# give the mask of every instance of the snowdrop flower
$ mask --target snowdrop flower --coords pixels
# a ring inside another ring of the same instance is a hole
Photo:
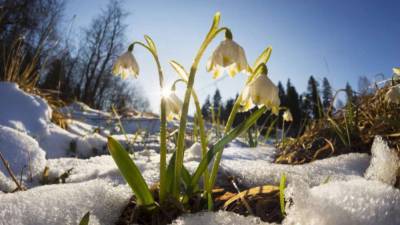
[[[223,71],[226,69],[231,77],[235,76],[236,74],[240,72],[248,69],[248,65],[245,53],[242,47],[232,40],[229,36],[228,38],[221,42],[218,47],[217,47],[208,61],[207,66],[207,71],[213,73],[213,78],[215,79],[222,75]]]
[[[394,67],[393,70],[394,75],[394,79],[399,80],[400,80],[400,67]]]
[[[174,118],[179,119],[180,117],[182,107],[183,103],[175,93],[174,91],[163,91],[163,97],[165,101],[166,110],[167,120],[170,121],[174,119]]]
[[[128,75],[133,75],[136,79],[139,73],[139,67],[136,60],[131,52],[129,50],[125,52],[125,53],[118,57],[114,65],[112,70],[113,74],[117,75],[121,75],[124,80]]]
[[[279,112],[280,99],[279,98],[278,89],[268,77],[266,73],[261,73],[263,74],[258,75],[255,79],[248,84],[243,91],[242,100],[241,104],[244,111],[248,111],[250,109],[255,105],[260,106],[264,105],[270,109],[271,109],[273,114],[277,115]]]
[[[388,92],[387,92],[385,96],[385,100],[390,103],[400,104],[400,86],[395,86],[391,88],[390,88]]]
[[[283,115],[283,120],[287,122],[292,122],[293,120],[292,114],[291,114],[290,110],[286,110]]]

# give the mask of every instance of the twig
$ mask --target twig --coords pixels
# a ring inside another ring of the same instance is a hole
[[[0,157],[6,169],[10,176],[17,186],[17,190],[21,190],[22,191],[27,189],[21,184],[23,182],[19,183],[18,181],[9,165],[10,164],[6,161],[1,152],[0,153]]]

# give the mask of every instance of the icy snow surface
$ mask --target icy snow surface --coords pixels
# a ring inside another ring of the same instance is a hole
[[[371,164],[366,172],[365,176],[367,179],[376,180],[386,183],[390,185],[395,185],[397,173],[400,166],[400,160],[397,154],[394,150],[389,148],[386,142],[382,140],[382,137],[376,136],[373,143],[371,151],[372,155]]]
[[[53,225],[57,224],[70,225],[77,225],[85,213],[89,211],[91,212],[90,220],[92,224],[100,224],[109,225],[114,224],[116,220],[128,202],[131,195],[131,190],[126,186],[122,185],[118,186],[114,186],[103,180],[94,180],[87,182],[71,184],[48,185],[31,189],[27,191],[10,194],[0,194],[0,225],[16,224],[37,225]]]
[[[104,155],[102,156],[92,157],[88,159],[68,158],[50,159],[46,162],[49,169],[49,178],[57,178],[68,170],[72,168],[71,174],[66,180],[67,183],[74,182],[80,182],[95,179],[105,179],[117,184],[125,184],[125,182],[121,176],[115,163],[110,155]],[[137,154],[134,160],[136,164],[142,172],[147,183],[151,185],[159,180],[159,173],[158,169],[159,165],[159,155],[150,149],[149,151],[144,151]]]
[[[0,125],[0,151],[5,159],[8,161],[10,167],[16,176],[20,175],[22,171],[26,177],[30,176],[35,177],[39,176],[43,171],[45,167],[46,162],[45,157],[45,153],[39,146],[36,140],[21,132],[11,128]],[[0,170],[4,175],[8,175],[7,171],[3,163],[0,161]]]
[[[207,212],[192,214],[188,214],[180,217],[171,224],[174,225],[212,225],[210,224],[217,225],[258,225],[256,224],[262,225],[266,225],[273,224],[263,222],[259,219],[251,216],[247,217],[242,216],[235,213],[223,211],[219,211],[215,213],[211,212]]]
[[[400,224],[400,191],[386,184],[376,181],[370,181],[360,178],[348,181],[329,182],[326,184],[314,187],[310,189],[305,184],[301,184],[294,182],[285,192],[287,197],[292,197],[293,202],[293,206],[286,211],[288,215],[283,224],[331,225],[391,225]]]
[[[285,173],[289,183],[296,178],[302,180],[313,186],[318,185],[326,180],[347,180],[362,177],[369,164],[370,157],[366,154],[353,153],[325,159],[302,165],[286,165],[273,163],[273,159],[275,154],[275,149],[271,147],[244,148],[242,147],[229,147],[224,149],[221,165],[221,172],[227,175],[234,176],[247,186],[254,186],[268,184],[278,184],[282,174]],[[191,172],[196,168],[198,162],[190,161],[185,164]]]

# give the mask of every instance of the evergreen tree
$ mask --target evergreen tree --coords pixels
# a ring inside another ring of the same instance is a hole
[[[297,92],[295,87],[291,85],[290,79],[288,79],[286,87],[286,96],[287,106],[289,109],[293,117],[293,126],[295,129],[293,130],[297,130],[301,122],[302,118],[302,112],[300,106],[299,96]]]
[[[315,79],[313,76],[310,76],[308,83],[307,92],[305,101],[308,113],[311,116],[315,119],[318,119],[322,117],[322,105],[319,93],[319,84]]]
[[[332,88],[327,78],[325,76],[323,79],[322,89],[323,87],[322,94],[322,103],[325,113],[331,105],[333,100],[333,97]]]
[[[355,97],[353,93],[353,90],[350,84],[347,81],[345,89],[347,102],[346,103],[346,104],[353,103],[354,103],[355,99]]]
[[[286,94],[283,86],[281,82],[279,81],[277,86],[278,88],[278,94],[280,99],[281,105],[282,106],[287,106],[286,103]]]
[[[213,101],[212,105],[214,110],[215,116],[215,117],[220,119],[221,120],[224,113],[224,109],[222,103],[222,98],[219,89],[216,89],[216,90],[213,96]],[[219,114],[219,118],[218,116]]]
[[[205,120],[209,120],[211,118],[210,111],[211,105],[210,96],[208,95],[205,102],[202,107],[201,110],[203,117]]]

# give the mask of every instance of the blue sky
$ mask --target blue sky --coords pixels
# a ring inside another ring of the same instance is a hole
[[[124,8],[129,14],[126,20],[128,26],[127,37],[129,41],[142,40],[144,34],[151,36],[157,45],[166,76],[167,83],[172,83],[177,77],[167,62],[173,58],[189,69],[196,52],[208,30],[215,12],[221,11],[221,25],[231,27],[235,40],[245,49],[249,63],[252,64],[265,47],[272,46],[273,50],[271,58],[268,64],[271,78],[276,84],[279,80],[285,84],[289,77],[300,93],[305,91],[308,77],[313,74],[320,82],[325,75],[335,89],[343,88],[348,81],[356,90],[358,76],[365,75],[373,79],[379,72],[390,76],[392,67],[400,65],[400,1],[375,1],[363,0],[317,1],[312,0],[282,1],[219,0],[209,1],[170,0],[144,1],[127,0],[123,2]],[[217,82],[205,70],[206,61],[217,44],[224,39],[222,35],[213,42],[205,53],[197,74],[195,85],[202,103],[208,94],[212,95],[217,87],[219,88],[224,100],[233,96],[242,89],[246,75],[240,74],[233,79],[228,77]],[[148,53],[138,48],[135,54],[141,68],[141,74],[135,82],[140,85],[144,93],[150,100],[153,111],[158,112],[158,79],[155,65]],[[66,19],[76,15],[75,26],[80,27],[88,25],[93,17],[107,4],[108,0],[68,0],[66,7]],[[183,87],[179,87],[179,94],[183,93]]]

